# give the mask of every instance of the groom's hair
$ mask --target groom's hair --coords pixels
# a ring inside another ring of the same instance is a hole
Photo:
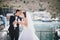
[[[26,12],[23,12],[24,16],[25,18],[26,16]]]
[[[18,9],[17,8],[16,13],[20,11],[22,11]]]
[[[17,9],[14,14],[14,15],[18,12],[22,10]]]

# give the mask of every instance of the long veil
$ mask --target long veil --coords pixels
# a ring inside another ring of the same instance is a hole
[[[30,12],[26,12],[26,16],[28,21],[28,28],[30,28],[34,33],[35,31],[33,24],[32,17],[32,13]]]

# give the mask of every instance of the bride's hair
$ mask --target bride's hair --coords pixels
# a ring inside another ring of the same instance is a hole
[[[26,16],[26,12],[23,12],[24,16],[25,18]]]

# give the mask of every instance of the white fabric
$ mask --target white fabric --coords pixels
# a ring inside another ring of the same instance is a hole
[[[27,12],[26,14],[28,22],[28,26],[34,33],[35,31],[33,24],[32,17],[32,13],[31,12]]]
[[[19,39],[17,40],[39,40],[37,36],[35,34],[31,29],[27,28],[28,29],[24,29],[19,36]]]
[[[14,24],[14,28],[18,27],[17,26],[17,24]],[[17,22],[17,18],[19,17],[15,17],[15,21]]]
[[[39,40],[37,36],[35,34],[35,30],[33,26],[33,23],[31,18],[31,14],[27,13],[26,12],[28,23],[28,28],[23,27],[25,28],[24,29],[19,36],[19,39],[17,40]]]

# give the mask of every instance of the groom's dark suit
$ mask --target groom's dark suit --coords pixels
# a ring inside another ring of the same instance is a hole
[[[10,19],[10,26],[8,30],[9,30],[9,34],[11,38],[11,40],[14,40],[15,37],[15,40],[18,40],[19,34],[19,25],[17,25],[17,26],[14,30],[14,26],[13,23],[15,20],[15,16],[11,16]]]

